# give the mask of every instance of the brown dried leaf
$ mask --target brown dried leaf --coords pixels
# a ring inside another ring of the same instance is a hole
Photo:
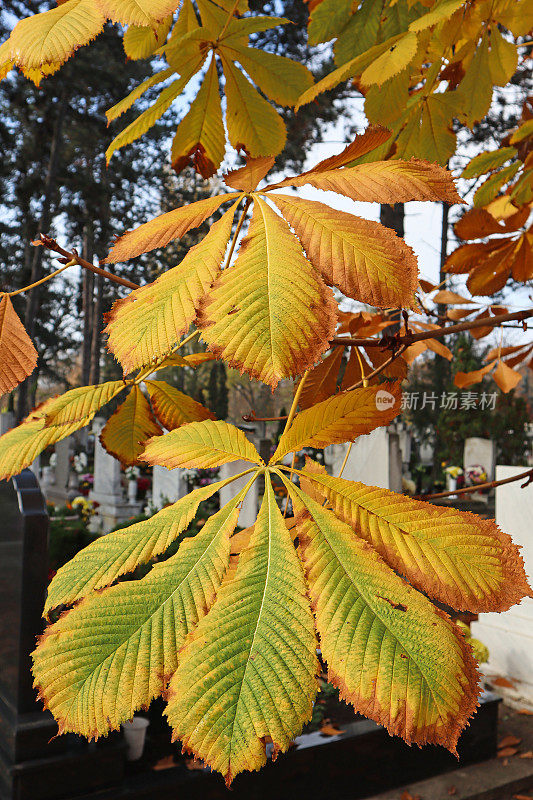
[[[2,295],[0,302],[0,395],[11,391],[29,375],[36,366],[38,356],[34,346],[16,312],[8,295]]]

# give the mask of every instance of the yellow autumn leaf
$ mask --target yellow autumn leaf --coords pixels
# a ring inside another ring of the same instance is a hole
[[[276,503],[271,484],[267,480],[263,501],[247,547],[240,555],[235,574],[222,583],[215,602],[182,651],[178,667],[170,683],[166,716],[173,729],[173,739],[181,739],[185,747],[222,774],[229,785],[237,774],[247,769],[257,770],[266,763],[265,738],[271,738],[276,753],[287,749],[311,715],[318,667],[313,617],[306,595],[305,579],[289,533]]]
[[[256,48],[236,45],[232,46],[227,42],[223,43],[222,52],[233,61],[237,61],[253,81],[270,99],[283,106],[294,106],[302,93],[313,84],[313,74],[303,65],[289,58]]]
[[[102,384],[81,387],[73,389],[49,401],[43,415],[45,419],[46,427],[74,423],[92,415],[125,388],[125,383],[121,380],[106,382]]]
[[[188,68],[179,78],[163,89],[154,103],[144,111],[111,141],[106,151],[106,160],[108,164],[114,152],[139,138],[154,125],[157,120],[169,109],[173,102],[182,92],[192,77],[202,66],[205,56],[201,54],[189,62]],[[109,115],[113,114],[113,118],[124,112],[141,94],[140,90],[143,85],[143,93],[148,87],[148,80],[137,89],[115,107],[110,110]],[[150,86],[155,85],[163,80],[164,73],[157,73],[157,79],[151,82]]]
[[[116,302],[107,316],[108,347],[123,366],[125,374],[150,363],[153,357],[160,357],[170,352],[179,339],[189,328],[195,317],[200,299],[207,291],[219,272],[230,235],[236,205],[233,205],[210,229],[207,235],[196,245],[191,248],[179,265],[163,273],[157,280],[130,293],[127,297]]]
[[[278,462],[289,452],[296,452],[305,447],[321,448],[332,444],[352,441],[358,436],[370,433],[373,429],[390,423],[400,412],[400,403],[401,385],[397,383],[384,383],[376,386],[357,389],[336,395],[300,412],[295,418],[289,429],[285,431],[280,438],[278,446],[270,461],[271,465]]]
[[[343,347],[336,347],[315,367],[308,373],[301,392],[299,396],[299,405],[301,409],[309,408],[316,403],[326,399],[335,393],[337,385],[337,381],[343,356]]]
[[[130,573],[138,566],[165,552],[192,521],[201,503],[209,498],[233,479],[229,478],[196,489],[147,519],[98,538],[78,553],[57,571],[48,587],[43,615],[48,618],[52,610],[62,605],[69,605],[97,590],[110,585],[121,576]]]
[[[515,388],[522,379],[521,373],[513,369],[502,360],[499,360],[495,370],[492,374],[494,380],[503,393],[507,393]]]
[[[210,468],[238,460],[248,461],[256,465],[262,465],[263,461],[252,444],[239,429],[223,421],[206,420],[201,422],[192,422],[148,442],[142,456],[142,460],[152,465],[160,465],[172,469],[177,467],[194,468]]]
[[[408,32],[401,38],[383,53],[374,60],[367,68],[362,71],[360,80],[363,86],[369,86],[374,84],[381,86],[384,82],[393,77],[406,68],[407,68],[416,56],[418,51],[418,36],[412,32]]]
[[[94,0],[94,3],[104,15],[112,21],[124,25],[151,26],[155,27],[173,12],[178,6],[181,0]]]
[[[202,405],[178,390],[164,381],[156,380],[147,380],[145,383],[155,416],[167,430],[172,430],[186,423],[216,418],[214,414]]]
[[[87,417],[73,423],[46,427],[44,417],[38,415],[33,418],[31,413],[23,423],[0,436],[0,480],[7,480],[31,465],[37,456],[47,447],[65,438],[74,432],[88,425],[94,416],[95,412]]]
[[[37,363],[38,355],[36,350],[23,325],[15,311],[10,297],[5,294],[0,298],[0,395],[11,391],[32,372]]]
[[[297,110],[302,106],[311,102],[320,94],[333,88],[340,83],[350,78],[360,74],[380,56],[401,39],[402,35],[400,34],[394,36],[379,44],[372,47],[349,61],[333,71],[308,89],[302,94],[295,108]]]
[[[266,175],[275,163],[275,156],[268,156],[253,159],[249,158],[244,166],[229,172],[224,176],[224,181],[227,186],[245,192],[250,192],[254,191],[259,183]]]
[[[151,76],[141,83],[124,98],[105,112],[108,124],[120,116],[132,107],[135,102],[150,88],[164,81],[173,75],[173,71],[170,67]]]
[[[286,141],[286,133],[283,120],[274,108],[263,98],[235,65],[221,53],[225,79],[225,90],[227,107],[226,114],[226,121],[230,143],[237,150],[243,150],[252,157],[266,156],[280,153]]]
[[[225,154],[225,134],[223,125],[218,76],[214,55],[202,84],[188,112],[179,124],[172,143],[171,156],[172,166],[178,173],[192,160],[196,170],[206,179],[212,176],[217,170]]]
[[[107,451],[125,464],[132,465],[141,462],[140,455],[144,449],[144,443],[151,437],[156,437],[162,433],[153,416],[148,401],[138,386],[134,385],[126,399],[117,409],[107,422],[100,434],[100,441]]]
[[[318,189],[337,192],[357,201],[373,202],[390,204],[407,202],[412,200],[425,201],[443,201],[451,203],[462,202],[457,192],[451,175],[448,170],[436,164],[413,158],[409,161],[380,161],[316,173],[311,170],[299,176],[290,177],[268,187],[269,191],[280,187],[310,185]]]
[[[87,597],[47,629],[33,654],[33,673],[40,698],[57,719],[60,733],[72,731],[94,740],[131,718],[137,709],[148,706],[153,698],[160,695],[177,666],[177,655],[187,636],[212,603],[228,565],[230,552],[229,537],[237,522],[241,494],[211,517],[197,535],[184,540],[175,555],[155,565],[143,579],[123,582]]]
[[[407,584],[386,565],[372,547],[354,535],[351,528],[310,498],[304,498],[291,482],[285,481],[295,504],[298,535],[320,639],[322,655],[327,664],[329,681],[339,688],[341,697],[354,705],[355,710],[385,726],[391,735],[400,735],[406,742],[441,744],[455,753],[459,735],[477,706],[478,674],[471,650],[450,618],[434,606],[421,594]]]
[[[80,47],[89,43],[104,29],[105,17],[92,0],[68,0],[59,6],[48,11],[30,16],[22,20],[16,25],[7,42],[5,53],[21,68],[38,69],[47,64],[61,65]]]
[[[222,272],[203,302],[198,317],[198,324],[210,350],[233,366],[274,387],[283,378],[299,374],[314,364],[328,347],[334,330],[336,306],[331,292],[314,271],[288,226],[260,197],[256,197],[252,219],[235,264]]]
[[[319,202],[271,193],[270,197],[280,209],[302,243],[309,259],[328,284],[337,286],[344,294],[357,300],[379,307],[401,306],[407,308],[415,307],[415,293],[417,286],[417,261],[414,252],[395,232],[379,223],[359,218],[351,214],[333,209]]]
[[[369,543],[393,569],[403,575],[413,586],[439,601],[458,610],[467,610],[473,613],[507,610],[530,592],[521,555],[509,536],[500,530],[493,520],[480,518],[471,513],[434,505],[397,494],[388,490],[338,478],[314,471],[306,479],[322,490],[323,498],[327,499],[337,517],[349,525],[357,535]]]
[[[118,238],[103,263],[111,263],[127,260],[154,249],[164,247],[171,241],[180,238],[190,230],[200,226],[207,219],[215,213],[222,204],[236,198],[239,194],[234,192],[206,198],[178,208],[157,217]]]
[[[135,25],[130,25],[126,31],[123,38],[123,45],[126,56],[132,60],[136,60],[148,58],[154,54],[157,49],[163,45],[166,39],[173,22],[173,18],[171,14],[168,17],[158,24],[154,28]]]

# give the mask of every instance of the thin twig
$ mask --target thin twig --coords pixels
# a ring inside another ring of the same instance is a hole
[[[295,415],[298,403],[300,397],[306,381],[309,374],[309,370],[305,370],[296,389],[283,433],[284,434],[287,432],[291,425]],[[289,481],[292,482],[293,469],[296,461],[296,452],[294,452],[291,464],[291,470],[288,477]],[[284,512],[284,517],[285,519],[288,509],[288,495],[287,497],[287,501]]]
[[[348,447],[342,464],[339,473],[337,477],[341,478],[347,462],[349,456],[354,442],[350,442]]]
[[[492,481],[477,485],[454,490],[427,495],[417,496],[413,499],[430,500],[454,496],[460,494],[466,494],[476,492],[487,489],[495,488],[495,487],[525,479],[526,481],[521,488],[524,488],[533,482],[533,468],[528,470],[515,476],[504,479]]]
[[[364,378],[348,388],[346,391],[350,391],[359,387],[367,385],[369,380],[375,377],[385,370],[390,364],[398,358],[404,353],[408,346],[409,345],[402,345],[397,352],[392,355],[389,359]]]
[[[87,261],[78,255],[75,250],[71,252],[62,247],[53,238],[41,233],[39,239],[32,243],[35,245],[40,245],[54,252],[58,253],[69,261],[73,261],[81,267],[112,281],[113,282],[131,289],[136,289],[140,286],[126,279],[109,272]]]
[[[331,346],[360,347],[380,347],[385,348],[404,344],[408,346],[416,342],[446,336],[451,334],[483,327],[496,327],[507,321],[518,320],[525,320],[533,317],[533,309],[529,309],[466,322],[456,324],[414,334],[412,333],[393,336],[384,336],[380,339],[374,338],[335,337],[330,342]]]
[[[255,416],[255,412],[253,410],[248,414],[242,415],[243,421],[248,422],[256,422],[254,421],[266,422],[283,421],[288,419],[288,415],[273,417],[267,417],[261,418]]]
[[[7,292],[6,294],[11,297],[29,291],[34,288],[46,282],[59,274],[75,264],[75,261],[70,261],[60,268],[42,278],[34,283],[11,292]]]

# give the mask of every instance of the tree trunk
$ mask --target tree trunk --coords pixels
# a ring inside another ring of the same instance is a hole
[[[96,297],[93,308],[92,323],[92,335],[91,348],[90,371],[89,380],[90,384],[97,384],[100,380],[101,335],[103,326],[102,324],[104,281],[103,276],[99,275],[96,278]]]
[[[398,203],[391,205],[384,204],[380,206],[380,222],[385,226],[395,231],[397,235],[403,238],[405,230],[405,207],[403,203]],[[388,335],[399,333],[401,321],[401,309],[398,309],[390,315],[391,320],[395,320],[396,324],[388,328],[385,333]]]
[[[94,323],[93,318],[94,296],[94,282],[95,274],[86,269],[82,270],[82,304],[83,326],[82,361],[81,378],[83,386],[89,384],[91,372],[92,343]],[[93,262],[94,250],[94,242],[92,221],[88,221],[85,226],[84,230],[83,245],[83,258],[91,263]]]
[[[52,219],[52,201],[56,183],[57,166],[67,99],[67,91],[65,83],[58,105],[57,115],[50,144],[50,151],[46,176],[43,188],[43,197],[40,217],[36,234],[48,232]],[[30,338],[34,339],[41,287],[37,287],[27,293],[24,324]],[[18,395],[17,417],[19,422],[28,412],[28,405],[29,383],[32,379],[30,375],[19,386]],[[44,276],[42,261],[42,247],[34,247],[31,259],[30,283],[34,283]]]

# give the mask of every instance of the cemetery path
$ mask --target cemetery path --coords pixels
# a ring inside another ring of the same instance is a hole
[[[367,800],[515,800],[529,797],[533,800],[533,713],[522,713],[503,704],[500,708],[499,723],[499,756],[492,759],[468,766],[422,781],[368,797]],[[335,800],[351,800],[347,796]]]

